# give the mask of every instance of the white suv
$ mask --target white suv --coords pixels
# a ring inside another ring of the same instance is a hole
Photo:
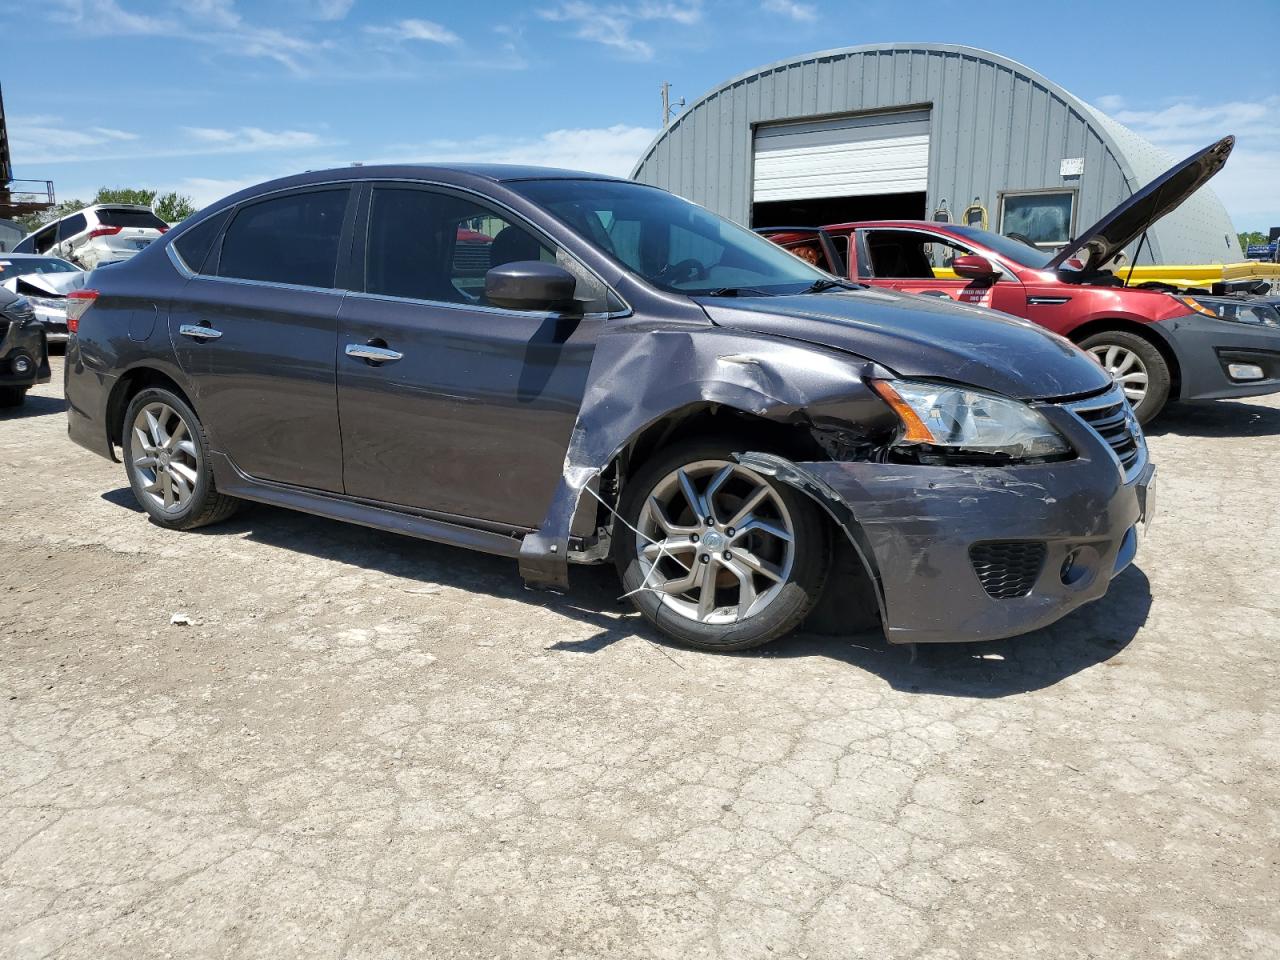
[[[126,204],[98,204],[86,208],[45,225],[21,240],[12,252],[42,254],[64,257],[88,271],[101,265],[126,260],[166,232],[169,226],[147,206]]]

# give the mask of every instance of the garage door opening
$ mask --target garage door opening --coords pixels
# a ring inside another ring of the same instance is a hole
[[[903,193],[868,196],[851,196],[755,203],[752,208],[752,227],[789,226],[816,226],[870,220],[927,219],[926,192]]]
[[[752,226],[817,225],[869,219],[918,219],[926,217],[930,136],[930,112],[927,108],[763,125],[755,129]]]

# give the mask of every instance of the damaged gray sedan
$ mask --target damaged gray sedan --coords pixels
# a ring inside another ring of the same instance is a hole
[[[877,616],[890,642],[982,640],[1040,628],[1105,593],[1112,577],[1131,562],[1150,512],[1153,469],[1131,407],[1104,371],[1071,343],[1027,322],[948,302],[866,289],[830,277],[750,232],[654,187],[586,174],[507,166],[382,166],[313,172],[253,187],[207,208],[124,264],[95,272],[70,298],[66,394],[71,438],[104,456],[122,459],[135,496],[156,524],[185,530],[227,518],[242,499],[258,501],[514,558],[529,587],[567,590],[570,563],[613,562],[636,609],[669,637],[704,649],[741,650],[787,634],[825,598],[866,598],[849,622]]]

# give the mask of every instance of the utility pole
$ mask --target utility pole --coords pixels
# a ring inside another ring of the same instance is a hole
[[[670,90],[671,84],[664,80],[661,85],[662,113],[662,126],[664,129],[669,126],[671,116],[677,110],[684,107],[686,102],[683,97],[678,100],[674,108],[670,101]]]

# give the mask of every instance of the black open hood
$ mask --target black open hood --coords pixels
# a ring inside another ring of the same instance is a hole
[[[1177,164],[1124,201],[1076,239],[1065,246],[1047,265],[1047,269],[1059,270],[1069,259],[1075,258],[1083,263],[1083,273],[1087,275],[1099,270],[1127,245],[1139,237],[1150,224],[1170,213],[1210,179],[1225,165],[1235,143],[1235,136],[1227,136]]]

